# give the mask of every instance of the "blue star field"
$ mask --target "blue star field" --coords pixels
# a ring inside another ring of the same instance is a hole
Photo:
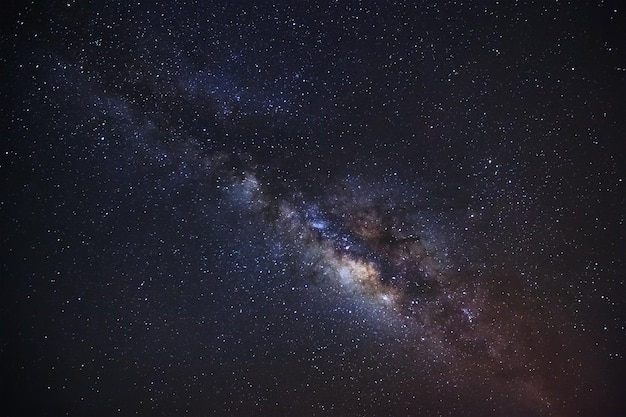
[[[622,399],[626,381],[625,226],[626,48],[623,4],[607,1],[397,1],[269,2],[182,1],[135,3],[97,1],[5,2],[0,23],[1,124],[0,277],[0,414],[10,416],[618,416],[626,414]]]

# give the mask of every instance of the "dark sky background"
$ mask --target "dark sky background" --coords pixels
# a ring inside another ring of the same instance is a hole
[[[0,413],[7,416],[613,416],[624,415],[626,323],[625,270],[626,8],[618,1],[499,1],[171,2],[136,4],[108,1],[18,2],[3,2],[0,29],[1,198],[0,205]]]

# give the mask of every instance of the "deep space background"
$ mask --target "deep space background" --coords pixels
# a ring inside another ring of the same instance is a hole
[[[261,1],[133,2],[95,1],[2,2],[0,51],[1,171],[0,414],[8,416],[575,416],[625,416],[626,276],[625,267],[626,9],[620,1]]]

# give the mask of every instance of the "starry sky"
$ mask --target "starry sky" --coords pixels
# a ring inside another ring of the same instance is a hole
[[[0,413],[9,416],[615,416],[624,415],[626,323],[626,189],[626,42],[623,5],[618,1],[258,1],[68,2],[4,1],[0,27],[1,200],[0,205]]]

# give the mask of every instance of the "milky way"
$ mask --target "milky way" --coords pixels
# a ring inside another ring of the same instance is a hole
[[[624,161],[626,60],[621,7],[601,2],[538,4],[531,2],[292,2],[169,2],[157,5],[70,1],[51,5],[8,5],[3,8],[0,58],[2,134],[1,268],[0,413],[13,416],[157,416],[622,416],[625,325],[624,284],[625,222]]]
[[[407,214],[396,216],[394,208],[372,204],[360,194],[368,194],[361,185],[350,191],[347,184],[327,185],[324,199],[313,205],[300,196],[280,200],[267,192],[252,173],[246,172],[232,179],[225,188],[239,203],[251,207],[255,220],[267,222],[285,244],[296,243],[300,252],[295,257],[311,271],[313,280],[326,290],[336,292],[336,302],[348,297],[354,300],[359,309],[358,314],[383,323],[383,330],[399,336],[408,348],[408,358],[418,355],[440,366],[442,372],[449,373],[457,389],[470,389],[477,378],[487,380],[500,376],[488,383],[490,392],[500,389],[501,378],[507,378],[506,396],[515,393],[523,405],[515,405],[525,412],[551,413],[553,394],[545,381],[535,376],[535,368],[542,365],[561,373],[568,365],[541,335],[546,330],[535,316],[542,310],[531,302],[504,301],[490,294],[479,271],[465,271],[438,260],[417,233],[411,232],[417,226],[406,222]],[[525,298],[524,294],[514,293],[505,296]]]

